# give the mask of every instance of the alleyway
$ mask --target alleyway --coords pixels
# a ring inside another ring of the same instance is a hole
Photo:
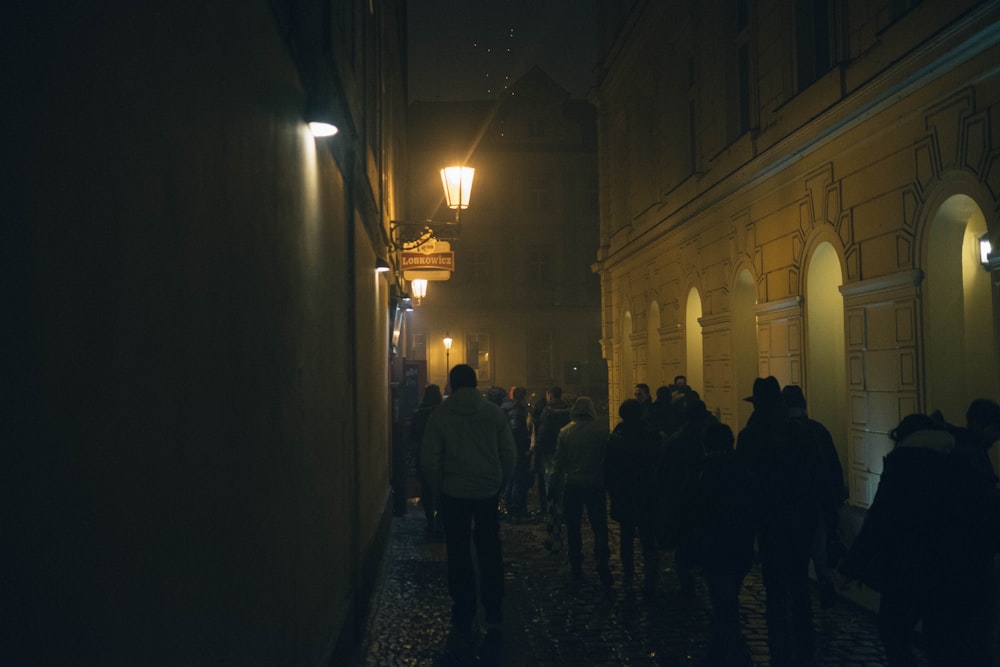
[[[394,519],[382,584],[373,608],[367,640],[359,663],[366,666],[511,665],[565,666],[574,665],[693,665],[702,657],[709,612],[707,594],[701,580],[694,600],[684,600],[675,593],[676,583],[671,560],[666,558],[658,595],[650,600],[638,590],[628,597],[622,592],[617,554],[618,542],[617,524],[611,522],[612,568],[616,577],[614,591],[604,594],[592,569],[591,544],[586,541],[589,528],[584,526],[585,572],[589,575],[583,584],[571,585],[566,557],[553,556],[542,547],[546,531],[543,523],[502,524],[506,582],[504,631],[501,638],[483,637],[473,645],[460,643],[448,635],[450,602],[445,585],[445,547],[443,541],[426,537],[422,509],[411,503],[405,516]],[[842,600],[834,609],[822,609],[814,603],[819,665],[846,667],[873,667],[884,664],[873,613]],[[757,568],[747,579],[741,598],[745,634],[759,667],[768,665],[763,605],[764,593]]]

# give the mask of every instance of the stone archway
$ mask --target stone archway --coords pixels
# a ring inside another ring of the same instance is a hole
[[[754,278],[748,269],[743,269],[737,276],[732,293],[732,313],[733,367],[736,393],[735,420],[734,429],[743,428],[753,411],[753,404],[741,399],[752,394],[753,383],[758,374],[758,361],[759,353],[755,310],[756,300],[756,291]]]
[[[846,346],[844,322],[844,303],[840,288],[843,284],[842,264],[836,249],[828,242],[824,241],[817,246],[808,261],[806,277],[806,309],[807,347],[805,388],[809,415],[826,426],[834,439],[842,466],[846,471],[848,463],[848,392],[846,372]]]
[[[928,227],[925,286],[926,302],[923,316],[925,337],[925,407],[926,411],[940,410],[950,422],[964,426],[964,414],[971,400],[982,397],[996,398],[1000,392],[997,354],[993,290],[989,274],[979,263],[978,240],[988,229],[982,209],[970,196],[959,194],[947,198],[934,212]]]
[[[704,381],[704,361],[702,327],[700,320],[702,316],[702,304],[700,294],[696,287],[692,287],[688,294],[685,312],[685,362],[684,375],[686,375],[688,384],[703,396],[705,392]]]

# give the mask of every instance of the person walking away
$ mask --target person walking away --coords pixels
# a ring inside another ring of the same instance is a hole
[[[656,537],[658,525],[655,509],[657,471],[662,453],[662,441],[658,433],[652,431],[642,419],[642,407],[636,399],[626,399],[618,410],[621,421],[611,433],[605,459],[605,474],[610,504],[610,516],[620,524],[620,552],[624,591],[631,594],[634,577],[634,537],[637,531],[642,550],[644,571],[643,592],[648,595],[655,594],[658,576],[659,558]]]
[[[573,579],[579,581],[582,577],[582,536],[581,531],[582,513],[585,506],[594,537],[594,555],[596,569],[603,586],[612,586],[613,580],[609,566],[609,557],[606,492],[604,473],[606,449],[609,435],[605,426],[596,420],[596,411],[590,397],[580,396],[574,403],[571,410],[571,422],[559,432],[553,467],[553,478],[563,485],[563,515],[566,526],[567,546]]]
[[[810,556],[817,581],[820,586],[820,602],[822,607],[828,608],[834,605],[837,597],[833,570],[838,559],[843,555],[844,549],[839,537],[839,519],[840,511],[847,498],[842,467],[832,436],[824,424],[808,417],[806,400],[799,385],[786,385],[780,393],[788,409],[790,419],[800,425],[811,438],[822,462],[823,482],[820,488],[821,512],[810,550]]]
[[[809,561],[810,547],[820,513],[819,489],[823,478],[818,452],[810,446],[811,440],[799,425],[789,420],[787,408],[781,400],[780,385],[773,376],[755,379],[752,396],[745,399],[753,403],[754,411],[737,438],[737,455],[752,474],[753,488],[752,497],[757,499],[753,515],[765,594],[765,614],[772,667],[813,664],[815,657],[815,639],[809,585]]]
[[[539,478],[538,487],[540,510],[540,515],[544,518],[548,513],[548,504],[551,499],[551,492],[550,488],[552,461],[556,448],[559,431],[570,422],[570,405],[562,399],[562,388],[554,385],[546,394],[546,404],[540,413],[534,445],[535,471]]]
[[[410,420],[409,439],[412,448],[416,453],[416,466],[421,486],[420,499],[426,521],[426,531],[428,535],[437,534],[441,529],[436,517],[437,500],[435,496],[438,492],[422,472],[421,459],[422,443],[427,421],[431,413],[442,403],[443,399],[440,388],[437,384],[427,384],[420,404]]]
[[[506,506],[511,520],[518,521],[527,517],[527,495],[530,484],[530,453],[531,437],[528,424],[528,405],[526,400],[527,390],[523,387],[513,387],[509,399],[504,403],[503,408],[506,414],[514,437],[516,458],[513,476],[507,488]]]
[[[688,503],[690,495],[686,490],[695,478],[704,455],[704,435],[708,427],[717,421],[708,411],[703,401],[696,399],[688,403],[684,413],[685,419],[679,431],[665,441],[660,476],[661,506],[661,531],[660,548],[675,549],[675,566],[680,594],[689,598],[694,595],[694,571],[695,564],[693,524],[694,510]]]
[[[960,665],[964,667],[992,667],[991,645],[996,597],[992,562],[1000,540],[997,522],[997,493],[992,481],[966,457],[955,452],[955,439],[943,424],[923,414],[906,416],[890,434],[895,446],[885,458],[880,483],[860,531],[839,568],[846,584],[857,580],[880,593],[878,624],[889,667],[909,667],[917,664],[913,651],[914,626],[921,621],[924,648],[929,667]]]
[[[749,473],[741,464],[734,451],[734,436],[729,426],[716,421],[709,425],[704,438],[706,454],[699,467],[699,472],[691,489],[692,497],[690,505],[694,508],[697,558],[701,564],[711,603],[711,611],[707,654],[701,664],[705,667],[723,667],[752,666],[750,652],[741,630],[738,595],[754,561],[754,535],[749,508],[752,499]]]
[[[440,507],[446,538],[448,588],[453,601],[451,619],[454,630],[464,634],[472,631],[477,613],[477,585],[471,547],[474,541],[479,571],[479,589],[486,614],[487,630],[497,629],[502,621],[503,573],[498,511],[498,497],[513,471],[515,452],[514,439],[507,419],[501,408],[481,397],[476,390],[477,379],[474,368],[460,363],[452,368],[449,375],[452,394],[428,419],[422,443],[421,469],[433,488],[440,489]]]

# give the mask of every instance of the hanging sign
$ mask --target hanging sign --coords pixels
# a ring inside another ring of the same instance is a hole
[[[455,259],[448,242],[433,240],[413,250],[405,250],[400,253],[400,267],[406,280],[422,279],[434,281],[449,280],[454,269]]]

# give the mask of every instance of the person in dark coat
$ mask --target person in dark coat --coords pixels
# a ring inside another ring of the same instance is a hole
[[[696,541],[698,557],[708,589],[712,606],[707,655],[702,665],[713,667],[752,665],[749,650],[741,631],[738,596],[745,577],[752,567],[754,556],[754,534],[749,507],[753,504],[749,473],[733,451],[734,437],[729,425],[714,421],[708,428],[704,438],[706,454],[700,465],[699,474],[691,489],[696,525]]]
[[[621,421],[611,433],[605,461],[606,480],[610,501],[610,516],[620,524],[620,556],[623,574],[624,591],[631,592],[634,578],[634,536],[637,531],[642,549],[644,568],[643,591],[652,595],[656,589],[659,561],[656,538],[657,524],[655,509],[657,470],[662,450],[662,441],[658,433],[651,430],[642,418],[642,406],[636,399],[627,399],[619,407]]]
[[[532,446],[535,463],[535,472],[538,476],[538,490],[540,506],[540,515],[546,519],[548,515],[552,492],[551,486],[552,462],[555,454],[558,436],[561,429],[570,422],[570,404],[563,399],[561,386],[553,386],[547,392],[545,406],[541,409],[535,432],[535,439]]]
[[[440,490],[433,489],[430,482],[426,478],[421,471],[420,458],[422,440],[427,421],[431,413],[444,401],[440,388],[437,384],[427,384],[421,402],[411,418],[408,436],[411,446],[416,453],[416,467],[421,485],[420,500],[426,518],[426,530],[429,535],[441,533],[441,528],[436,519],[436,495]]]
[[[675,561],[679,592],[688,597],[694,595],[694,581],[693,570],[695,566],[693,509],[688,502],[690,495],[686,490],[696,476],[705,453],[703,441],[708,427],[717,421],[699,398],[686,404],[685,419],[681,428],[665,442],[660,468],[661,516],[660,547],[675,550]]]
[[[811,446],[816,448],[822,461],[823,483],[820,490],[821,512],[811,547],[811,559],[817,580],[820,585],[820,599],[822,607],[831,607],[836,601],[835,581],[832,567],[836,567],[836,561],[844,552],[839,537],[839,513],[847,497],[842,467],[831,433],[822,423],[808,417],[805,397],[799,385],[786,385],[781,392],[782,398],[788,408],[789,418],[798,423],[813,439]]]
[[[997,494],[994,484],[963,456],[955,454],[955,438],[942,423],[922,414],[906,416],[890,434],[896,446],[885,458],[880,483],[861,529],[839,569],[847,582],[859,581],[880,593],[879,628],[889,667],[914,666],[913,635],[917,621],[922,622],[922,635],[928,663],[933,667],[960,665],[967,667],[992,667],[991,644],[996,596],[992,562],[1000,537],[997,521]]]
[[[528,405],[526,400],[527,390],[522,387],[513,387],[509,399],[502,406],[508,418],[514,438],[516,455],[514,473],[507,490],[505,500],[510,519],[516,521],[527,517],[527,494],[531,483],[530,456],[531,437],[528,424]]]
[[[815,640],[809,585],[810,548],[820,514],[820,489],[823,482],[822,464],[811,439],[801,426],[789,420],[787,408],[782,401],[779,382],[773,376],[755,379],[752,396],[745,398],[754,404],[754,411],[737,439],[737,453],[753,478],[754,520],[765,593],[765,609],[771,665],[777,667],[810,663],[814,660]]]

